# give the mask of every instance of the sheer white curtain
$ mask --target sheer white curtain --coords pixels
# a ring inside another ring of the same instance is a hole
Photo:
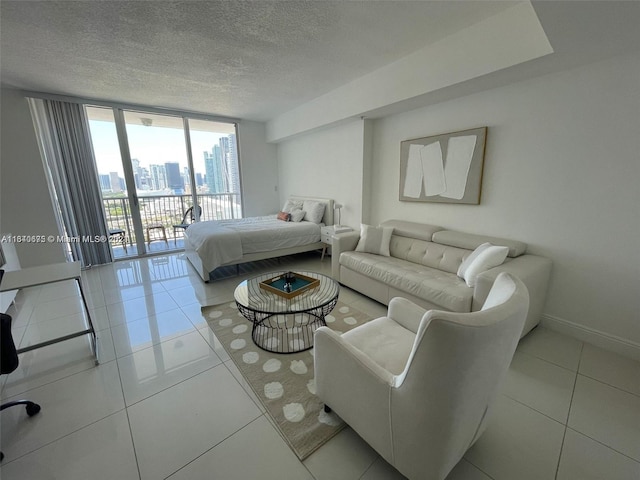
[[[37,132],[52,194],[58,207],[58,216],[64,235],[73,239],[68,244],[73,259],[78,260],[85,266],[112,262],[112,256],[108,241],[109,237],[103,210],[101,193],[96,169],[88,122],[83,104],[44,99],[29,98],[29,103]]]

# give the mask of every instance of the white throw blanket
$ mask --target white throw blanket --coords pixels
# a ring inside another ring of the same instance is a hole
[[[242,246],[239,234],[232,229],[224,225],[225,222],[198,222],[189,226],[187,234],[191,243],[202,260],[205,267],[208,271],[212,271],[220,265],[240,259],[242,256]],[[216,241],[209,241],[213,235]]]
[[[240,260],[244,253],[251,253],[266,251],[319,241],[320,226],[309,222],[285,222],[277,219],[275,214],[266,216],[251,217],[240,219],[198,222],[189,226],[186,231],[186,235],[208,271],[212,271],[219,266]]]

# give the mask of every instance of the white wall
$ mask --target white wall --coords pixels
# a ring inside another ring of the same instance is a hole
[[[0,233],[16,235],[59,235],[52,203],[44,174],[44,170],[27,101],[20,93],[13,89],[1,88],[1,110],[0,191]],[[66,261],[62,245],[54,243],[22,243],[15,246],[22,268]]]
[[[490,234],[527,241],[531,252],[550,257],[555,262],[544,316],[548,321],[603,333],[615,340],[634,342],[640,348],[640,242],[640,55],[635,53],[527,81],[378,120],[374,124],[374,138],[372,219],[374,223],[393,218],[421,221],[469,232]],[[487,140],[481,205],[473,206],[401,202],[398,198],[400,144],[402,140],[487,125],[489,127]]]
[[[264,123],[244,121],[238,123],[238,131],[244,210],[244,216],[259,216],[273,213],[278,210],[279,198],[277,187],[278,182],[276,145],[266,143]]]
[[[337,127],[330,128],[303,135],[278,144],[278,166],[280,198],[280,204],[283,205],[289,195],[304,195],[331,198],[344,206],[341,211],[341,223],[358,227],[362,219],[363,195],[363,160],[364,152],[363,143],[365,122],[358,119]]]

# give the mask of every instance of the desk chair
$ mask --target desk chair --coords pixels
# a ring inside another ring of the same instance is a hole
[[[13,372],[19,366],[19,360],[15,344],[12,337],[11,328],[12,316],[0,312],[0,374],[7,374]],[[36,415],[41,409],[40,405],[28,400],[18,400],[0,404],[0,411],[13,406],[20,405],[25,405],[27,415],[30,416]],[[4,272],[4,270],[0,270],[0,283]],[[0,461],[4,458],[4,454],[0,451]]]

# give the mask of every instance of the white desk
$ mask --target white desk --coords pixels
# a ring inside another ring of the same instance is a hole
[[[91,335],[91,346],[95,359],[96,366],[99,362],[98,357],[96,333],[91,319],[85,296],[82,289],[80,263],[79,261],[68,263],[62,263],[40,266],[5,272],[0,285],[0,292],[8,291],[46,284],[70,280],[76,280],[81,295],[86,315],[86,329],[36,344],[27,346],[17,350],[18,354],[88,334]]]

